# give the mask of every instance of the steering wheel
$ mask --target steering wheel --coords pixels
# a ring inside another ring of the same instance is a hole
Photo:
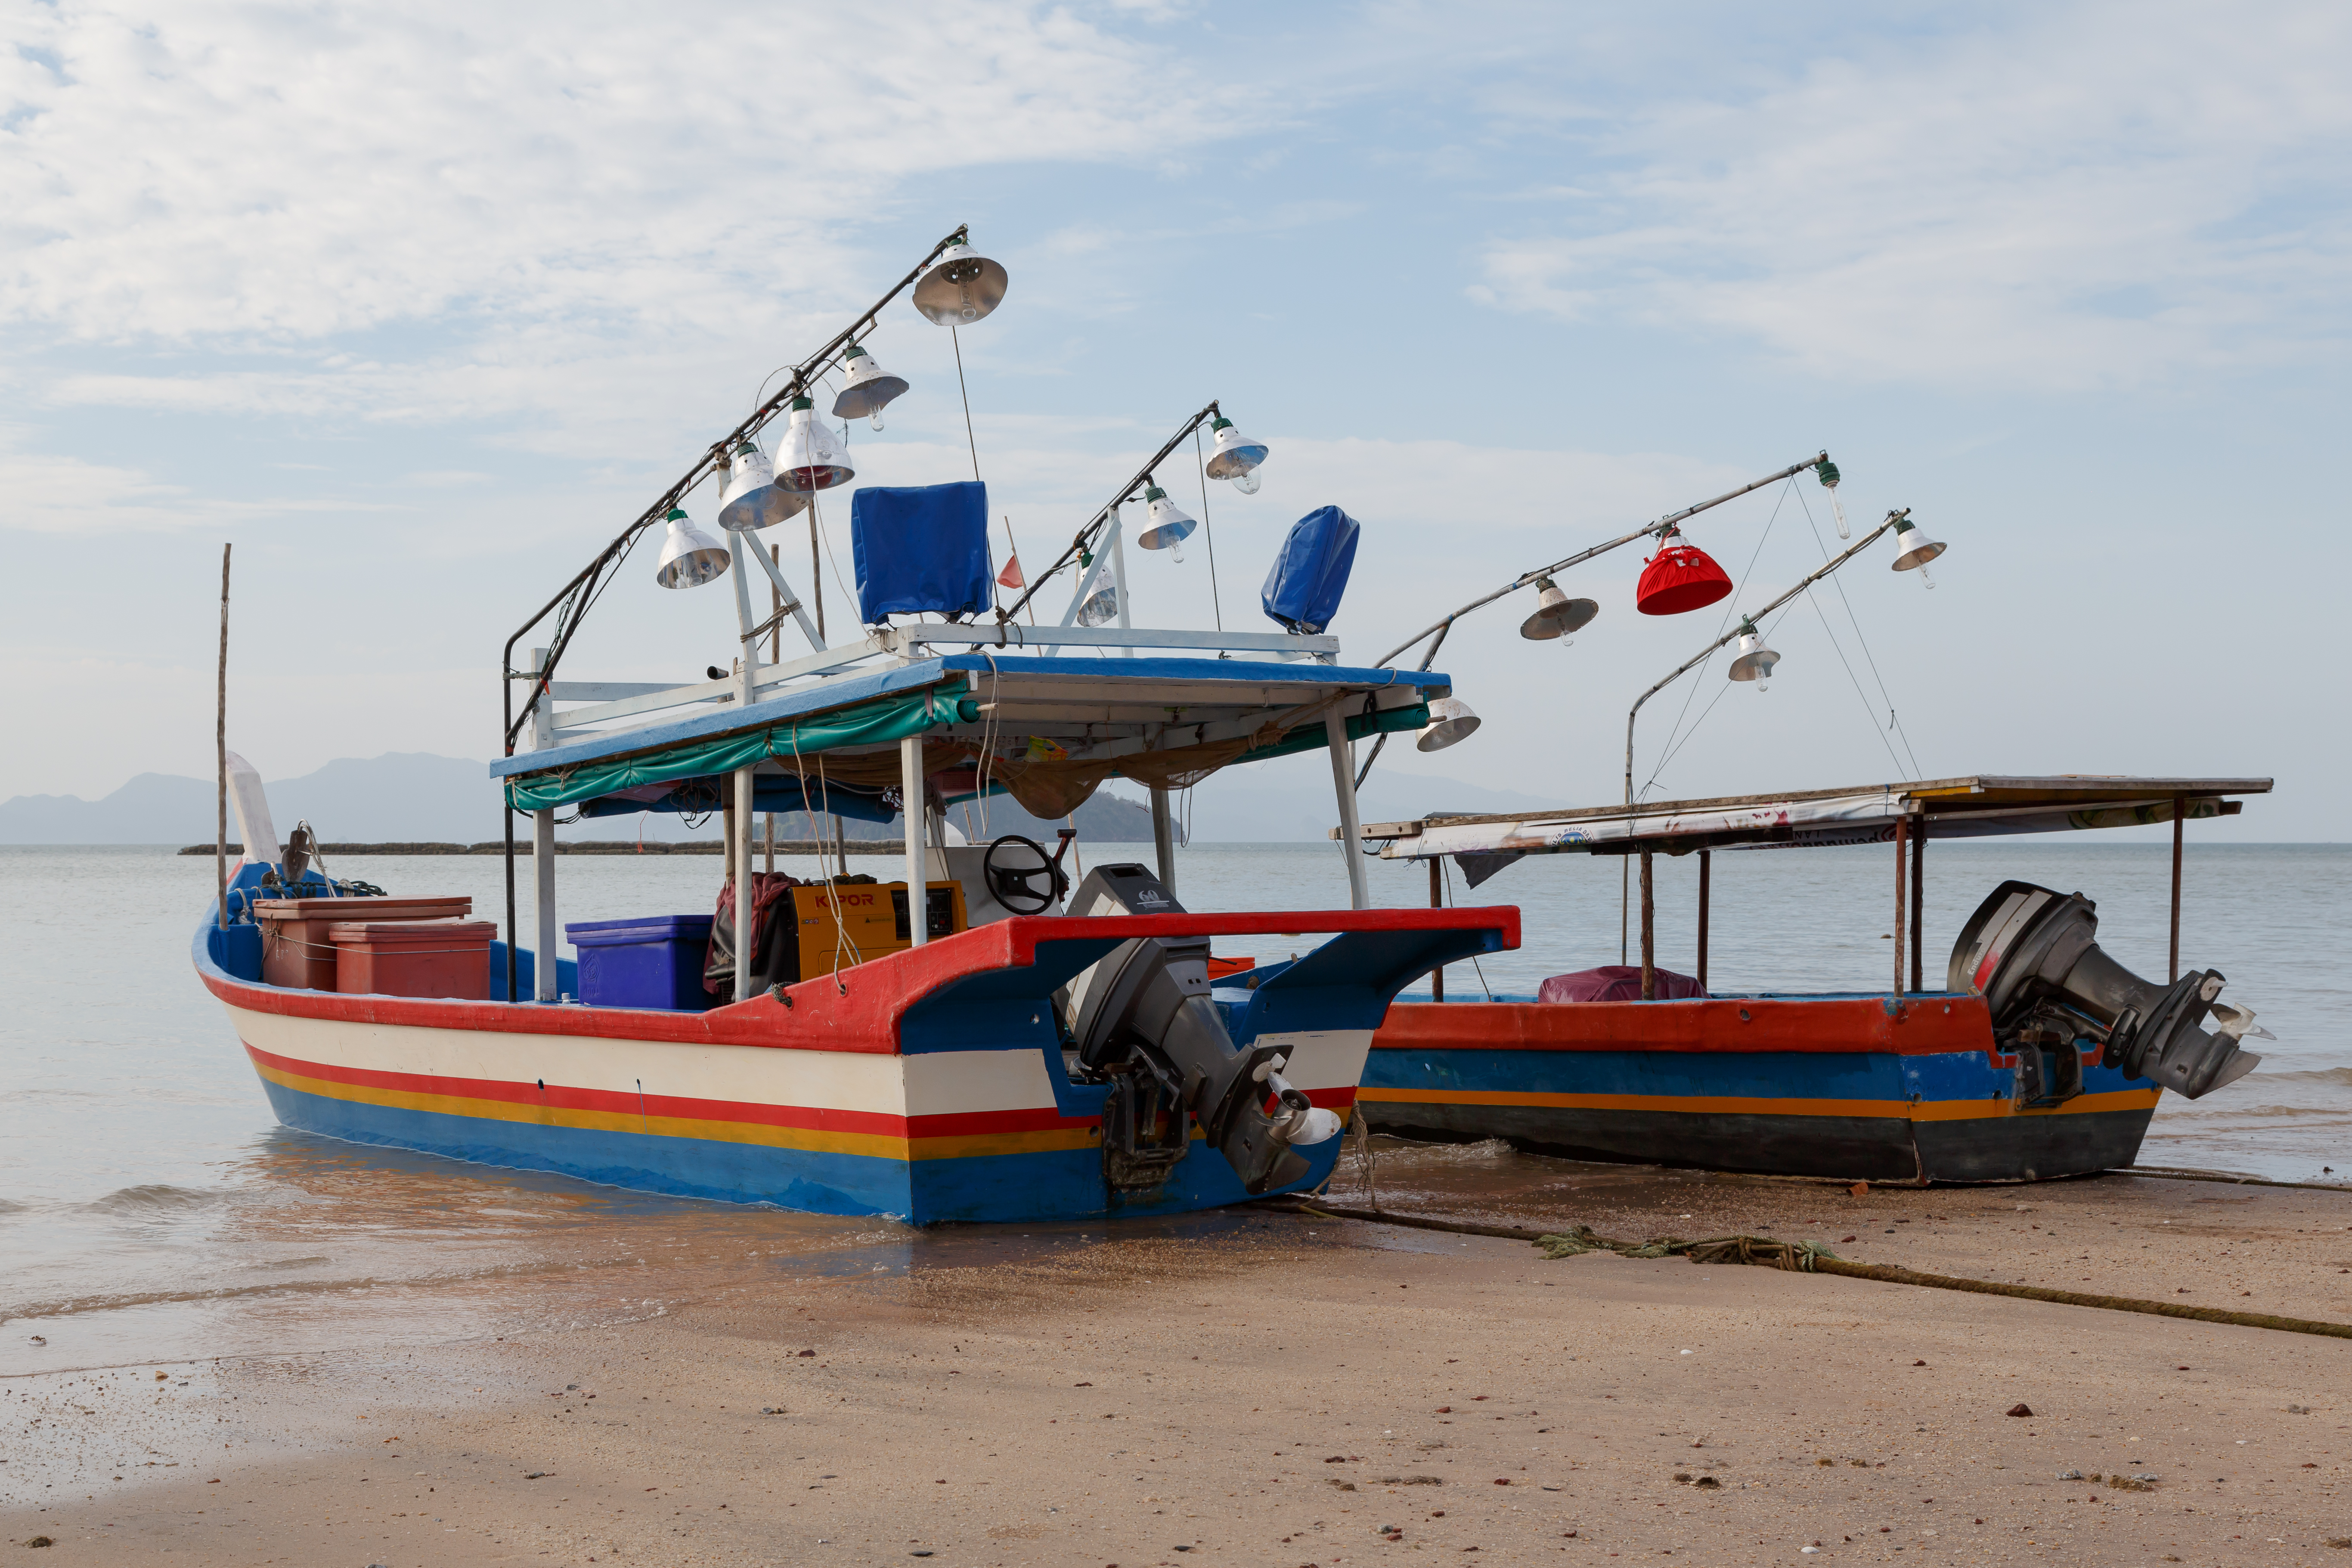
[[[1064,890],[1064,878],[1051,857],[1035,841],[1019,835],[1005,835],[991,842],[984,857],[982,868],[984,882],[994,900],[1013,914],[1038,914],[1046,911]],[[1011,844],[1024,847],[1035,855],[1039,863],[1025,870],[998,864],[999,853]],[[1032,884],[1041,876],[1049,879],[1049,889],[1041,891]]]

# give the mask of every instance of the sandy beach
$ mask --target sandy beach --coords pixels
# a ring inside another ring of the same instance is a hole
[[[1512,1241],[1253,1210],[1149,1236],[948,1236],[904,1273],[789,1277],[712,1269],[693,1299],[657,1320],[435,1346],[107,1368],[9,1380],[5,1406],[9,1557],[41,1563],[844,1563],[1343,1564],[1427,1552],[1492,1561],[2327,1563],[2352,1529],[2343,1488],[2352,1439],[2352,1348],[2341,1341],[1771,1270],[1596,1256],[1556,1261]],[[1381,1164],[1415,1212],[1639,1235],[1754,1232],[1828,1241],[1843,1256],[1994,1279],[2322,1318],[2352,1316],[2352,1196],[2328,1192],[2120,1177],[2024,1189],[1871,1191],[1513,1160],[1449,1201],[1441,1151],[1395,1151]]]

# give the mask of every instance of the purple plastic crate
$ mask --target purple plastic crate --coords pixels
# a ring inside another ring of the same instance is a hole
[[[587,1005],[663,1010],[706,1010],[730,998],[715,997],[703,990],[702,976],[713,916],[703,914],[641,917],[566,924],[566,934],[578,950],[579,999]]]

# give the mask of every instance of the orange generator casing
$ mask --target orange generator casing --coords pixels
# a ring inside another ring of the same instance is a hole
[[[799,942],[800,977],[803,981],[912,946],[904,881],[893,883],[845,883],[794,887],[791,891]],[[951,879],[928,883],[929,921],[927,937],[936,939],[967,930],[968,921],[961,884]]]

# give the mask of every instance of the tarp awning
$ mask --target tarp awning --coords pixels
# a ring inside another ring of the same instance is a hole
[[[1363,826],[1363,839],[1379,843],[1382,858],[1501,857],[1487,871],[1521,855],[1576,851],[1608,854],[1646,849],[1675,854],[1701,848],[1776,845],[1826,846],[1890,841],[1899,816],[1925,824],[1934,838],[2084,830],[2170,822],[2179,801],[2181,816],[2191,820],[2236,814],[2240,804],[2224,796],[2269,793],[2269,779],[2150,778],[2092,775],[2030,777],[1982,775],[1859,788],[1478,816],[1440,816]]]

